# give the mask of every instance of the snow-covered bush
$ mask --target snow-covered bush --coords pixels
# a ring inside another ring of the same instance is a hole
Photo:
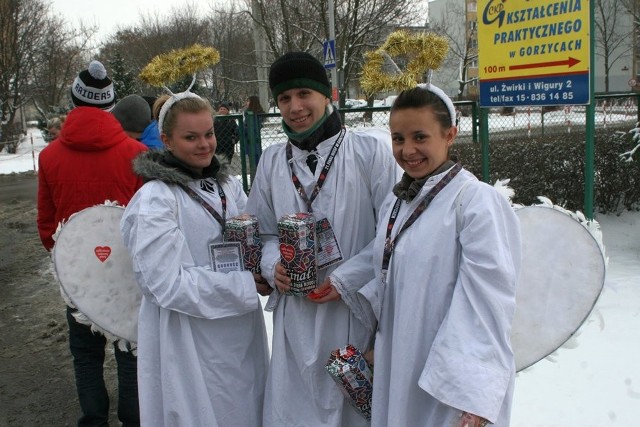
[[[569,210],[584,210],[584,179],[585,133],[575,129],[572,133],[559,133],[533,138],[522,136],[490,138],[490,182],[494,182],[498,179],[511,178],[510,185],[515,191],[514,203],[529,205],[537,203],[537,196],[545,196]],[[634,146],[633,135],[626,130],[610,128],[596,130],[595,137],[594,211],[604,213],[618,213],[625,209],[634,210],[640,209],[640,160],[627,162],[620,155]],[[482,173],[480,144],[454,144],[452,153],[462,164],[481,179]]]
[[[627,161],[633,161],[634,154],[640,149],[640,123],[638,123],[635,128],[631,129],[628,133],[632,135],[632,142],[637,145],[630,150],[620,154],[620,157]]]

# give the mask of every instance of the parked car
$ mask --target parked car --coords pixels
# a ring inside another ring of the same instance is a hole
[[[344,108],[362,108],[367,107],[367,102],[366,100],[358,99],[346,99]]]
[[[396,95],[391,95],[381,100],[379,99],[374,100],[373,105],[373,107],[391,107],[394,101],[397,97]]]
[[[392,96],[388,96],[383,100],[383,104],[381,105],[391,107],[393,103],[397,97],[397,95],[390,95]]]

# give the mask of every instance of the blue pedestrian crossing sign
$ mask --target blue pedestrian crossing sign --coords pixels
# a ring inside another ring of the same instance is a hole
[[[323,48],[324,66],[326,69],[335,68],[336,66],[335,40],[325,40],[323,43]]]

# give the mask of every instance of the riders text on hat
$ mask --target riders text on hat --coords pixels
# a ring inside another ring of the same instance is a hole
[[[71,96],[74,106],[87,106],[96,107],[105,110],[109,110],[115,105],[115,97],[114,88],[111,80],[107,77],[107,73],[103,64],[94,60],[89,65],[88,69],[81,71],[74,81],[71,87]]]

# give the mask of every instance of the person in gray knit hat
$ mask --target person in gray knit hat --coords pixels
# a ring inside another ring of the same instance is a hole
[[[124,131],[131,137],[141,142],[150,149],[160,150],[164,148],[160,138],[157,122],[153,119],[149,100],[144,97],[137,95],[128,95],[117,103],[113,109],[112,113],[120,123]]]
[[[112,113],[120,123],[124,131],[131,137],[139,140],[143,132],[152,120],[151,115],[151,110],[146,100],[138,95],[129,95],[118,101],[113,109]]]
[[[374,238],[380,208],[400,176],[391,148],[389,132],[381,128],[362,130],[344,129],[338,113],[331,104],[331,87],[324,66],[307,52],[289,52],[277,59],[270,67],[269,86],[282,116],[282,127],[288,140],[266,148],[261,157],[248,199],[246,212],[257,216],[264,245],[261,264],[262,275],[274,289],[266,308],[273,311],[274,324],[271,361],[265,394],[263,426],[295,425],[360,427],[368,425],[368,421],[347,402],[324,366],[332,351],[351,343],[363,352],[370,349],[374,331],[366,327],[373,314],[356,300],[357,291],[374,277],[364,250]],[[317,289],[306,296],[285,295],[291,288],[290,276],[280,262],[278,218],[296,212],[310,212],[315,216],[322,246],[318,245]]]

